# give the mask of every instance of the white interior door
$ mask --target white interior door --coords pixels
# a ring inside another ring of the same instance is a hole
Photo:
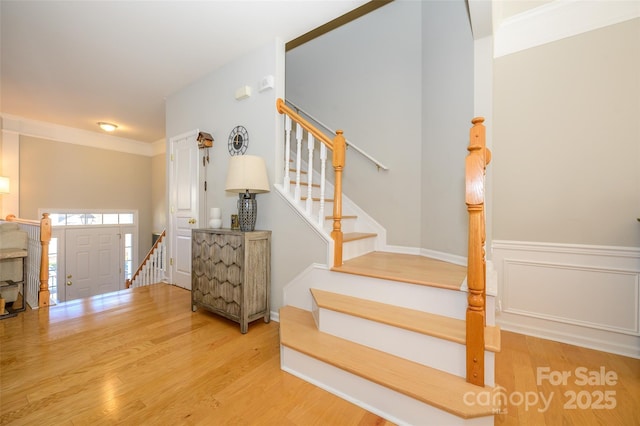
[[[199,213],[199,168],[197,138],[198,130],[171,138],[170,143],[171,155],[170,196],[171,204],[170,208],[171,232],[170,266],[172,282],[181,287],[191,290],[191,235],[192,229],[201,227]]]
[[[118,227],[96,227],[94,228],[71,228],[66,230],[65,241],[66,260],[65,271],[66,275],[65,284],[65,301],[87,297],[119,290],[121,286],[120,259],[120,236]]]

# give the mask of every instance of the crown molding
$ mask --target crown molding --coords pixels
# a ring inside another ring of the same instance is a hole
[[[62,142],[127,153],[146,156],[155,156],[165,151],[165,140],[162,139],[153,143],[148,143],[130,139],[118,137],[50,123],[27,119],[17,116],[2,114],[2,132],[12,132],[17,134]]]
[[[590,31],[640,17],[640,2],[631,0],[612,0],[608,1],[588,0],[558,0],[505,19],[494,30],[494,58],[500,57]]]

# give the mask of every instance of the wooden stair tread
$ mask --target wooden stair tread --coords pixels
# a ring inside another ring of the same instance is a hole
[[[310,312],[290,306],[280,308],[280,332],[281,344],[292,349],[383,386],[463,418],[470,418],[493,415],[498,407],[464,404],[464,395],[470,392],[474,394],[486,391],[493,392],[493,388],[487,387],[483,388],[467,383],[463,378],[364,346],[318,331]]]
[[[290,168],[289,171],[290,172],[296,173],[297,171],[297,169],[294,169]],[[307,171],[301,170],[300,173],[303,174],[307,174]]]
[[[324,202],[333,202],[334,200],[335,199],[331,199],[325,198]],[[312,197],[312,201],[320,201],[320,198],[318,197]],[[301,200],[302,200],[306,201],[308,198],[308,196],[301,196]]]
[[[311,289],[314,299],[319,307],[401,328],[465,345],[466,343],[466,322],[462,320],[378,302],[316,289]],[[485,349],[494,352],[500,352],[500,328],[496,326],[486,326],[485,331]]]
[[[308,182],[300,182],[301,186],[308,187]],[[313,187],[320,188],[320,185],[318,184],[312,183],[311,186]],[[292,180],[290,180],[290,183],[295,185],[296,183],[296,181]]]
[[[344,243],[352,241],[354,241],[367,238],[373,238],[377,236],[377,234],[373,233],[352,232],[350,233],[344,233],[343,236],[343,241]]]
[[[359,217],[356,215],[344,215],[340,217],[342,218],[340,219],[356,219]],[[332,220],[335,218],[331,215],[327,215],[329,216],[325,216],[325,219],[328,220]]]
[[[455,290],[459,291],[467,274],[466,267],[418,255],[382,252],[375,251],[346,261],[340,266],[330,268],[334,271],[415,284]]]

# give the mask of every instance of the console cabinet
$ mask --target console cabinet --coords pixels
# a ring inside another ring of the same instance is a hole
[[[194,312],[200,307],[239,323],[241,333],[247,333],[249,323],[262,317],[266,323],[270,321],[270,257],[271,231],[259,231],[245,232],[227,229],[207,229],[192,230],[192,308]]]

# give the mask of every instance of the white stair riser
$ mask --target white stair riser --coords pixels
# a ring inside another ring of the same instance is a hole
[[[364,238],[360,239],[343,243],[343,262],[363,255],[372,252],[376,250],[376,238]]]
[[[466,347],[461,344],[373,321],[326,309],[319,308],[316,323],[320,331],[406,359],[462,377],[466,377]],[[485,385],[494,387],[494,353],[485,350]]]
[[[459,319],[466,319],[467,298],[468,293],[464,292],[373,278],[350,274],[333,272],[321,266],[309,268],[293,280],[284,290],[284,305],[291,305],[309,311],[313,309],[310,289],[313,288],[404,307]],[[487,325],[495,325],[495,297],[487,294]]]
[[[327,391],[399,425],[444,425],[486,426],[494,424],[494,417],[490,416],[471,419],[464,419],[362,378],[284,346],[281,349],[281,368],[290,373]]]

